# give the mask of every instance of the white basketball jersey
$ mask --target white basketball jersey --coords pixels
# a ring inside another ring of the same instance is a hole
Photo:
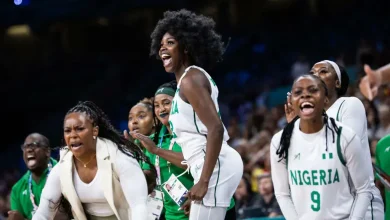
[[[326,112],[328,116],[333,118],[337,121],[343,123],[343,118],[348,117],[348,114],[355,112],[357,107],[354,103],[357,98],[355,97],[339,97],[335,102]],[[361,138],[363,146],[367,146],[369,148],[368,138],[367,133],[367,117],[363,117],[365,118],[356,118],[356,120],[363,124],[363,126],[364,130],[362,131],[355,130],[353,126],[348,126],[355,131],[357,135]]]
[[[172,102],[171,113],[170,111],[169,121],[170,127],[174,138],[177,144],[181,146],[184,158],[187,161],[198,157],[202,154],[202,158],[205,154],[206,146],[208,132],[206,127],[199,118],[194,110],[190,104],[182,100],[179,94],[182,79],[184,78],[187,73],[189,69],[193,68],[197,69],[203,73],[208,79],[210,83],[211,91],[211,97],[219,115],[218,96],[218,89],[215,83],[207,72],[203,69],[199,67],[195,66],[191,66],[186,69],[184,73],[181,77],[178,83],[176,92]],[[228,134],[225,127],[224,128],[223,142],[222,144],[221,153],[223,153],[224,149],[227,145],[226,142],[229,138]]]
[[[325,125],[321,131],[314,134],[306,134],[301,132],[299,128],[299,118],[295,123],[288,152],[287,165],[288,177],[292,200],[297,213],[300,218],[305,220],[324,219],[348,219],[354,200],[354,196],[352,192],[354,188],[350,183],[348,170],[345,165],[345,161],[343,153],[345,148],[355,135],[348,127],[342,127],[338,123],[339,131],[332,136],[332,132],[328,128],[327,135],[327,146],[326,148]],[[282,131],[277,134],[273,142],[279,145]],[[329,126],[332,127],[329,120]]]

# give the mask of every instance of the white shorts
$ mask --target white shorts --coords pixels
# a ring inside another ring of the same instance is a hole
[[[372,200],[368,209],[366,213],[365,220],[380,219],[384,219],[384,205],[383,201],[380,197],[380,193],[379,195],[379,199],[378,196],[374,196],[373,200]]]
[[[214,169],[209,183],[208,190],[203,200],[203,206],[222,207],[229,207],[232,197],[238,186],[243,174],[243,162],[238,152],[229,146],[227,145],[222,147],[224,148],[219,156]],[[194,185],[198,182],[203,168],[204,162],[204,156],[195,161],[190,164],[190,172],[194,179]]]

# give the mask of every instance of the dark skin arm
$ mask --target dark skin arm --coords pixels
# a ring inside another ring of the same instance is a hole
[[[160,148],[158,148],[155,154],[161,157],[170,162],[176,166],[183,169],[187,169],[187,165],[184,165],[180,163],[185,160],[182,153],[178,152],[174,152],[169,150],[165,150]]]
[[[157,147],[153,141],[148,137],[144,135],[138,133],[134,133],[135,136],[147,150],[151,153],[159,156],[163,158],[178,167],[183,169],[187,169],[187,165],[182,165],[181,162],[185,160],[182,153],[169,150],[162,149]]]
[[[203,73],[196,69],[191,69],[182,80],[180,88],[180,95],[183,100],[189,102],[201,121],[207,128],[208,132],[207,139],[205,160],[200,179],[198,183],[191,188],[189,195],[190,200],[201,200],[204,196],[206,194],[209,181],[221,150],[224,130],[222,122],[216,110],[216,108],[211,98],[211,86],[209,81]]]

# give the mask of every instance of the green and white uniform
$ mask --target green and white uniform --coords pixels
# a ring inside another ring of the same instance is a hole
[[[165,219],[170,220],[188,220],[188,215],[185,215],[184,210],[179,210],[180,207],[174,202],[165,190],[161,190],[164,192],[164,201]],[[161,179],[160,182],[165,183],[173,173],[176,177],[186,171],[168,162],[163,158],[159,156],[159,163],[161,175]],[[169,150],[172,138],[172,134],[169,134],[165,126],[163,126],[159,133],[159,141],[161,137],[162,139],[161,148],[165,150]],[[193,186],[193,177],[187,173],[179,177],[179,179],[188,190]],[[146,155],[155,166],[156,164],[156,155],[149,152],[150,151],[145,150]],[[181,147],[175,143],[174,144],[171,151],[178,152],[182,152]],[[143,170],[149,170],[150,166],[143,162],[142,167]],[[228,210],[230,210],[235,204],[234,200],[232,199]],[[153,140],[154,138],[154,133],[149,137]]]
[[[162,190],[164,193],[164,198],[163,202],[165,211],[165,218],[168,220],[187,220],[188,216],[184,214],[184,210],[179,210],[180,207],[174,202],[166,191]],[[160,182],[163,183],[167,181],[173,173],[176,177],[186,171],[172,164],[167,162],[164,158],[159,157],[159,163],[161,178]],[[161,149],[169,150],[172,137],[168,132],[165,126],[159,131],[159,141],[162,137]],[[187,173],[179,177],[180,182],[189,190],[193,185],[193,177]],[[155,166],[156,164],[156,155],[149,152],[149,151],[145,150],[146,155]],[[181,152],[181,147],[175,143],[172,148],[172,151],[177,152]],[[150,166],[145,163],[141,166],[143,170],[149,170]],[[154,134],[149,137],[154,140]]]
[[[32,174],[31,171],[27,171],[26,173],[12,188],[10,199],[11,206],[11,210],[17,211],[22,214],[24,218],[28,219],[32,219],[32,214],[34,210],[34,206],[30,197],[30,193],[34,194],[34,203],[39,207],[41,195],[47,179],[48,175],[50,171],[48,167],[44,172],[39,182],[35,182],[31,177]],[[50,158],[50,162],[52,166],[55,166],[58,162],[52,158]],[[30,191],[30,177],[31,178],[31,193]]]
[[[352,129],[360,139],[362,144],[362,150],[366,156],[366,160],[371,160],[371,156],[370,152],[369,141],[367,133],[367,119],[365,109],[363,103],[358,98],[354,97],[339,97],[327,111],[327,115],[333,118]],[[378,210],[371,210],[371,206],[369,206],[366,215],[366,220],[371,216],[371,212],[376,212],[383,209],[384,204],[379,190],[376,187],[375,190],[372,192],[374,197],[373,204],[374,202],[373,208],[376,208]],[[374,181],[374,174],[373,171],[370,175],[370,180]]]
[[[217,112],[219,112],[218,101],[218,89],[215,83],[207,72],[201,68],[196,66],[190,66],[185,71],[178,83],[176,92],[172,104],[169,121],[174,140],[181,146],[184,158],[190,167],[190,171],[194,179],[195,184],[199,181],[204,163],[205,154],[207,150],[206,147],[208,131],[206,127],[202,122],[190,104],[182,100],[179,94],[181,86],[181,81],[190,69],[196,69],[203,73],[210,82],[211,92],[211,96]],[[243,163],[239,154],[226,143],[229,137],[225,128],[224,129],[223,142],[221,148],[220,154],[210,180],[207,193],[203,199],[203,205],[211,207],[229,207],[233,195],[238,185],[243,173]],[[213,218],[217,220],[220,218]]]
[[[372,207],[374,198],[373,193],[377,190],[373,181],[371,178],[372,170],[371,160],[367,160],[365,153],[362,149],[362,144],[360,138],[356,135],[354,131],[340,123],[336,123],[340,130],[333,136],[331,131],[328,128],[327,135],[327,145],[326,147],[325,126],[318,133],[306,134],[300,131],[299,127],[300,119],[295,122],[293,133],[291,137],[287,160],[279,161],[280,159],[276,152],[280,144],[282,131],[278,132],[272,139],[270,152],[271,156],[272,175],[276,197],[283,213],[287,220],[294,219],[306,220],[361,219],[383,219],[383,207]],[[376,212],[371,212],[370,218],[365,217],[369,206]]]

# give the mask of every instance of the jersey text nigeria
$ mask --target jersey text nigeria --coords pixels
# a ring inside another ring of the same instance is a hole
[[[290,177],[292,186],[293,185],[327,185],[335,183],[340,181],[338,169],[331,169],[323,170],[325,169],[321,169],[319,170],[289,170]]]

